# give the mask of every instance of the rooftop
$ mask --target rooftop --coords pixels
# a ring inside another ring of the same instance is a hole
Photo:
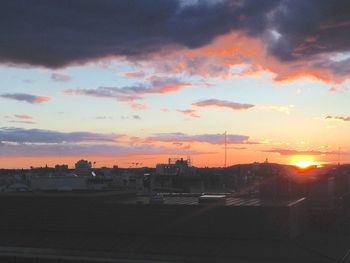
[[[132,197],[103,196],[88,194],[64,194],[65,198],[55,195],[17,194],[17,195],[0,195],[0,204],[3,213],[0,219],[0,262],[4,256],[21,255],[25,258],[40,256],[44,258],[59,259],[63,262],[67,258],[81,262],[104,262],[255,262],[318,262],[333,262],[342,259],[347,252],[350,239],[349,233],[350,225],[338,225],[340,232],[329,229],[325,233],[318,231],[305,233],[293,240],[278,238],[275,225],[285,222],[285,213],[271,213],[271,209],[266,213],[254,213],[255,209],[244,209],[237,214],[223,207],[232,206],[246,207],[251,206],[290,206],[302,200],[279,200],[272,201],[256,199],[227,197],[227,204],[210,209],[198,206],[198,196],[164,196],[165,205],[119,205],[123,204],[135,204],[140,200],[148,201],[148,197]],[[269,214],[274,221],[279,214],[283,219],[271,224],[266,224]],[[10,261],[14,262],[28,262],[26,261]]]
[[[301,202],[306,198],[282,199],[268,199],[248,198],[226,197],[226,202],[220,205],[227,206],[245,206],[249,207],[253,206],[258,207],[256,206],[267,207],[289,207]],[[178,196],[164,196],[164,201],[163,205],[200,205],[198,196]],[[139,196],[137,197],[130,197],[123,199],[115,200],[116,203],[121,204],[149,204],[149,196]],[[211,195],[215,197],[219,195]],[[205,196],[210,196],[209,194]]]

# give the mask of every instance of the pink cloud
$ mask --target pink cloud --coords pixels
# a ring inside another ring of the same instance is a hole
[[[66,95],[85,96],[91,96],[101,98],[114,98],[120,101],[130,101],[141,100],[145,95],[150,94],[161,94],[168,93],[177,92],[181,91],[184,87],[193,86],[189,83],[183,82],[176,78],[162,77],[158,77],[154,76],[149,79],[149,83],[145,84],[138,84],[133,86],[119,87],[101,87],[94,89],[69,89],[62,92]]]
[[[309,56],[305,57],[301,56],[294,60],[281,61],[270,54],[265,41],[258,38],[253,38],[236,32],[232,32],[217,38],[209,44],[196,49],[190,49],[182,48],[177,50],[173,50],[167,54],[154,54],[151,60],[139,62],[147,68],[154,68],[157,72],[180,74],[185,73],[195,76],[201,76],[205,78],[218,78],[222,79],[240,76],[253,76],[261,72],[266,72],[271,73],[274,81],[293,81],[305,77],[329,83],[341,83],[349,77],[350,59],[339,61],[332,60],[331,54],[321,54],[318,56]],[[317,41],[317,36],[311,36],[305,39],[305,45],[310,45]],[[303,45],[295,49],[295,54],[302,52]],[[243,67],[239,72],[235,72],[235,67]]]
[[[7,93],[5,94],[1,94],[0,97],[2,98],[25,102],[33,104],[41,103],[46,102],[51,100],[51,98],[50,97],[42,96],[38,96],[30,94],[22,93]]]
[[[225,100],[209,99],[208,100],[204,100],[193,103],[192,104],[193,106],[202,107],[217,107],[226,108],[237,111],[242,110],[247,110],[254,107],[256,105],[249,104],[245,104],[229,101]]]
[[[181,90],[181,89],[185,87],[192,86],[192,84],[191,83],[183,82],[177,79],[178,78],[161,77],[155,76],[151,76],[151,77],[147,79],[151,82],[153,88],[148,90],[147,93],[164,93],[177,92]]]
[[[348,90],[347,87],[340,85],[336,85],[332,87],[329,89],[330,94],[331,93],[342,93]]]
[[[37,103],[41,103],[46,102],[51,100],[51,98],[49,97],[43,96],[39,96],[35,98],[34,102]]]
[[[144,110],[148,108],[149,107],[145,104],[138,103],[134,103],[130,105],[131,108],[135,110]]]
[[[144,71],[135,71],[133,72],[126,72],[122,75],[129,78],[141,78],[145,76],[145,75]]]
[[[186,109],[188,110],[175,110],[178,112],[185,115],[195,118],[199,118],[201,116],[197,113],[199,112],[196,110]]]
[[[334,86],[330,88],[329,91],[331,93],[335,93],[339,90]]]
[[[37,98],[36,96],[35,103],[41,103],[50,101],[52,99],[50,97],[42,96],[38,96]]]
[[[19,119],[32,119],[34,118],[30,115],[24,114],[15,114],[14,116]]]

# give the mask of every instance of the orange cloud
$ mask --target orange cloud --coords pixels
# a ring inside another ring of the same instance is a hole
[[[41,103],[50,101],[52,99],[50,97],[42,96],[38,96],[37,98],[36,96],[35,103]]]
[[[348,76],[346,72],[342,72],[338,67],[345,67],[331,60],[330,55],[310,57],[304,59],[300,58],[298,60],[280,61],[268,53],[266,44],[261,39],[245,36],[237,32],[233,32],[216,38],[213,42],[205,46],[195,49],[187,49],[183,48],[168,54],[159,55],[155,54],[150,61],[145,61],[141,64],[147,67],[153,67],[159,72],[180,74],[185,72],[191,75],[198,75],[207,78],[225,78],[254,75],[263,71],[271,73],[275,81],[293,81],[297,79],[307,77],[312,79],[319,80],[329,83],[342,83]],[[233,70],[236,66],[241,66],[242,70],[238,73]],[[311,38],[307,41],[311,41],[316,38]]]
[[[156,91],[152,92],[153,93],[167,93],[180,91],[183,87],[189,86],[193,86],[191,84],[187,83],[177,83],[175,84],[165,85],[161,87]]]

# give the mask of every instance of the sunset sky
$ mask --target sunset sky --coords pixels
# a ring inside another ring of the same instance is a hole
[[[271,1],[231,0],[190,1],[186,0],[81,1],[59,0],[13,0],[0,2],[0,168],[23,168],[66,163],[72,165],[81,158],[96,161],[96,166],[148,166],[167,161],[168,157],[191,157],[195,166],[224,166],[224,134],[227,130],[228,165],[263,161],[267,158],[272,162],[290,164],[305,160],[318,163],[350,163],[350,0],[275,0]]]

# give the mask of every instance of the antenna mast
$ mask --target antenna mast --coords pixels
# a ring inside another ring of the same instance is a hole
[[[224,166],[226,169],[227,163],[227,132],[226,130],[224,134],[225,138],[224,143],[225,143],[224,154]]]

